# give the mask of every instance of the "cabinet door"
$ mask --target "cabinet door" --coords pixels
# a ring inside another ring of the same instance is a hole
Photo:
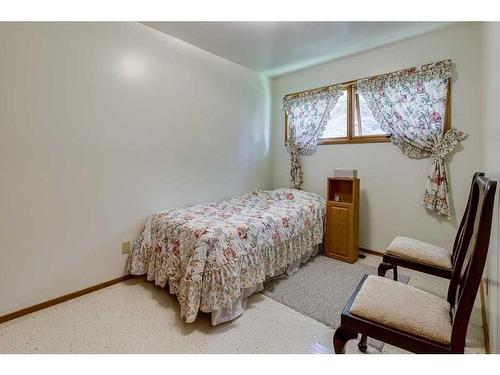
[[[333,205],[328,205],[327,210],[327,254],[338,255],[345,257],[349,257],[352,246],[352,208],[350,207],[337,206]]]

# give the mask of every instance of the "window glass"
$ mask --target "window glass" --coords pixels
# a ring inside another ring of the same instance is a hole
[[[347,92],[345,89],[342,96],[339,99],[332,111],[330,115],[329,120],[327,124],[324,132],[321,138],[343,138],[347,137]]]
[[[382,135],[386,134],[380,127],[376,120],[374,118],[364,98],[360,93],[356,92],[354,96],[354,107],[353,136],[365,136]]]

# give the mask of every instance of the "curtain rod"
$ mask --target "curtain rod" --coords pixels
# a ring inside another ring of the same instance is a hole
[[[316,91],[320,92],[325,91],[335,86],[340,85],[344,87],[352,85],[359,81],[367,79],[374,79],[401,72],[405,71],[409,72],[413,72],[419,69],[423,69],[429,66],[444,63],[452,60],[447,59],[436,62],[408,68],[406,68],[390,72],[372,76],[370,76],[354,80],[348,81],[343,82],[338,84],[332,84],[313,89],[310,89],[292,93],[284,96],[283,99],[298,96],[305,93]]]

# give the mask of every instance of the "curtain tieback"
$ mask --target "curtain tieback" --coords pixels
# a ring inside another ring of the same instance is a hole
[[[434,149],[433,148],[431,155],[431,159],[436,162],[444,162],[444,160],[446,156],[446,154],[444,155],[442,154],[442,150],[441,150],[438,148]]]
[[[433,148],[431,154],[431,158],[435,161],[444,161],[445,157],[452,151],[453,151],[458,144],[465,139],[468,135],[460,130],[452,128],[446,132],[442,138]]]

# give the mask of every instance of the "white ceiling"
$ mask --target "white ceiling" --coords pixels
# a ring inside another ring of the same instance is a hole
[[[437,29],[449,25],[449,22],[142,22],[148,26],[258,72],[270,76],[274,76],[393,42]]]

